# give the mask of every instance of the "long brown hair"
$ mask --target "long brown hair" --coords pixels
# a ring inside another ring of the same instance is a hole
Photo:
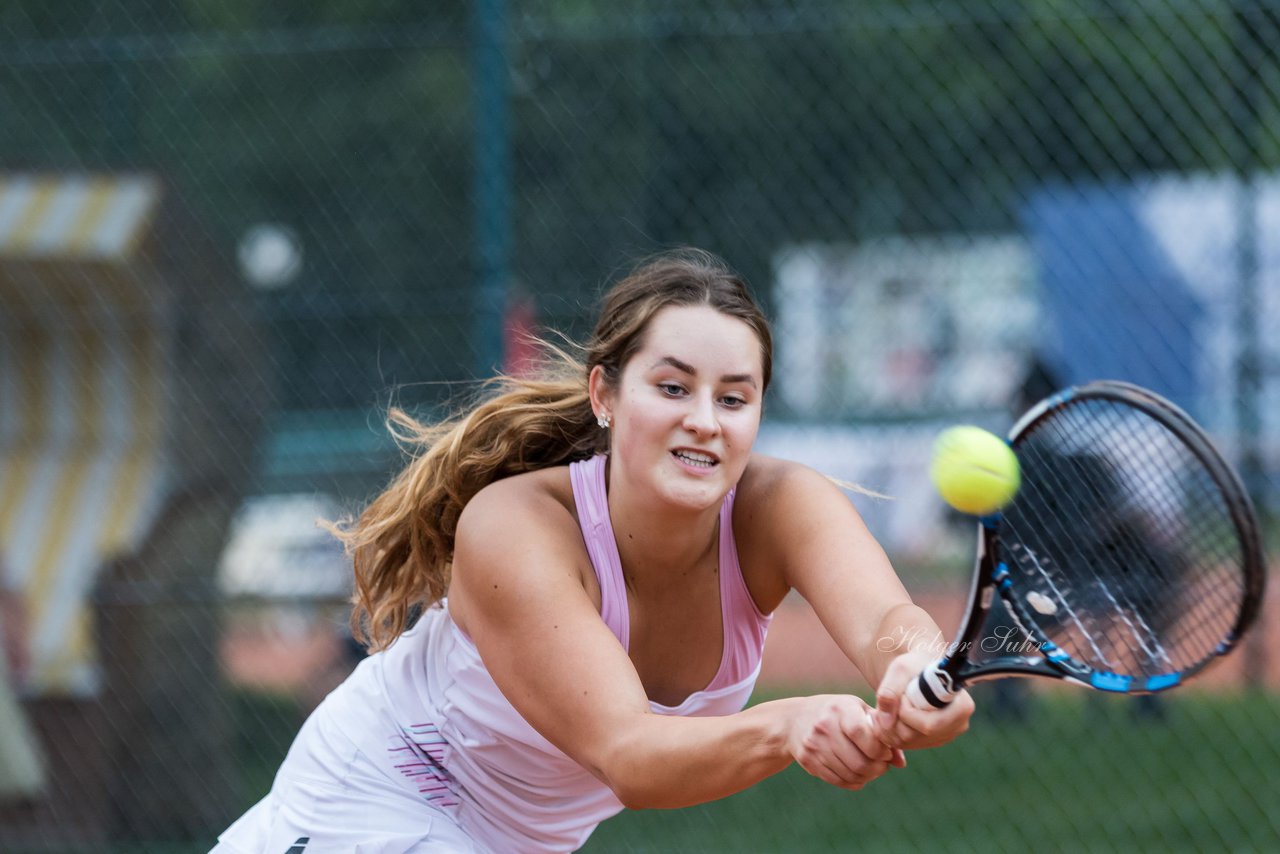
[[[760,340],[764,389],[772,376],[772,340],[767,321],[741,278],[715,256],[702,250],[684,249],[661,254],[637,266],[605,294],[595,330],[581,357],[545,342],[546,360],[534,378],[500,376],[486,383],[479,403],[438,424],[423,424],[398,408],[390,409],[387,427],[411,456],[410,462],[356,520],[329,526],[345,545],[355,567],[352,624],[354,635],[374,650],[385,648],[406,629],[414,610],[440,601],[447,592],[458,518],[468,501],[486,485],[512,475],[560,465],[607,450],[608,432],[598,427],[589,401],[587,377],[594,366],[602,366],[607,382],[615,384],[628,361],[640,348],[651,317],[667,306],[706,305],[749,324]]]

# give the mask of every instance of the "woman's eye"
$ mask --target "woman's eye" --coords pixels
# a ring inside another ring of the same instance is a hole
[[[671,383],[659,383],[658,386],[663,392],[669,396],[677,396],[683,393],[684,389],[679,384]]]
[[[746,404],[746,399],[736,396],[729,396],[722,399],[723,404],[732,408],[737,408]]]

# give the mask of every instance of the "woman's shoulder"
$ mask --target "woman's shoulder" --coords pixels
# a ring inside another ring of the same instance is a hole
[[[784,500],[797,490],[807,492],[817,488],[824,493],[829,486],[838,493],[838,489],[830,479],[810,466],[800,462],[753,453],[737,488],[735,501],[762,502]]]
[[[495,550],[507,554],[531,549],[541,553],[555,554],[565,558],[585,553],[569,467],[564,465],[508,476],[487,485],[467,502],[458,521],[457,536],[460,542],[474,546],[482,543],[485,551]]]
[[[548,468],[514,475],[499,479],[485,486],[468,502],[463,512],[463,518],[528,519],[535,516],[541,521],[552,524],[565,518],[574,519],[576,513],[568,465]]]
[[[842,494],[827,477],[806,464],[759,454],[753,454],[735,492],[733,515],[734,537],[737,544],[743,576],[759,611],[771,613],[790,589],[785,574],[794,545],[808,538],[813,534],[813,520],[824,515],[822,509],[830,506],[828,502],[845,500]]]
[[[567,571],[575,574],[590,594],[591,567],[578,522],[568,466],[561,466],[504,477],[484,487],[465,504],[457,525],[450,591],[450,612],[459,627],[473,637],[477,590],[519,589],[523,596],[534,597],[547,580],[559,578]]]
[[[833,511],[846,512],[852,508],[852,504],[840,484],[807,464],[754,453],[739,483],[735,496],[735,524],[741,522],[765,537],[794,533],[797,525],[805,526],[811,518]]]

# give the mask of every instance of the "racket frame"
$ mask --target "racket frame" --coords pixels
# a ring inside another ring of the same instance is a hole
[[[1232,650],[1257,618],[1265,590],[1265,561],[1251,500],[1233,468],[1224,461],[1202,429],[1184,411],[1154,393],[1134,385],[1116,381],[1099,381],[1058,392],[1033,406],[1011,428],[1008,440],[1016,454],[1018,440],[1056,410],[1087,398],[1119,401],[1158,421],[1180,439],[1202,463],[1219,486],[1242,549],[1244,584],[1242,603],[1232,627],[1212,655],[1185,669],[1143,679],[1097,670],[1069,656],[1038,629],[1037,622],[1017,595],[1007,568],[998,560],[1000,512],[979,519],[974,578],[962,628],[947,653],[908,685],[909,699],[918,706],[945,707],[966,684],[1013,676],[1054,678],[1110,692],[1131,694],[1154,693],[1176,687]],[[973,663],[969,655],[984,628],[996,596],[1035,652],[1017,656],[1006,655]]]

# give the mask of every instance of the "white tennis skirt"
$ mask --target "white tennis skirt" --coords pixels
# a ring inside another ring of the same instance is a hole
[[[326,714],[325,704],[321,704],[302,727],[277,775],[269,794],[224,832],[210,854],[437,854],[488,854],[486,849],[469,838],[448,814],[425,803],[406,788],[386,778]]]

